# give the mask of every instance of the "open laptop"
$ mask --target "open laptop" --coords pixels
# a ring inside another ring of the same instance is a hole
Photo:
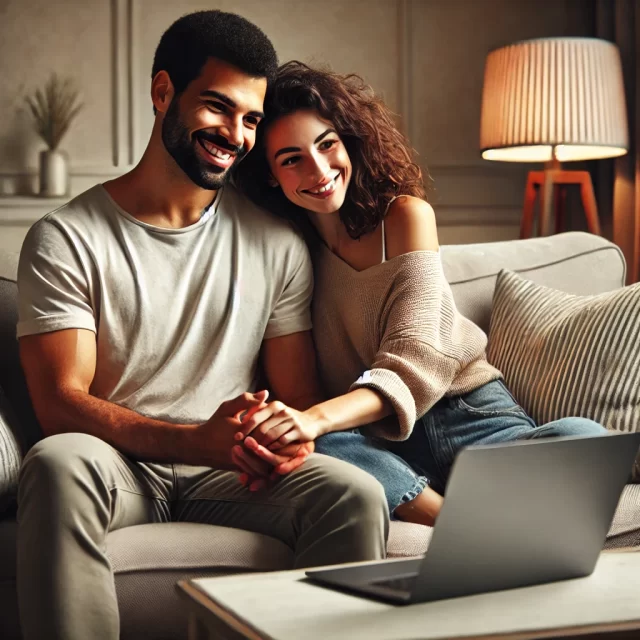
[[[365,565],[309,570],[307,577],[324,585],[399,604],[409,604],[526,586],[589,575],[594,569],[640,444],[640,433],[552,438],[465,448],[456,458],[446,490],[446,498],[436,524],[428,550],[422,558],[369,563]]]

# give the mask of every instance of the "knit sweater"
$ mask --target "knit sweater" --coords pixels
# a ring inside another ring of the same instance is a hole
[[[312,249],[314,261],[315,287],[313,306],[313,331],[321,379],[330,397],[335,397],[361,387],[374,389],[388,399],[396,414],[364,428],[366,434],[396,440],[408,438],[417,419],[427,413],[441,398],[465,394],[502,376],[486,359],[487,336],[479,327],[459,313],[444,273],[439,252],[417,251],[397,256],[363,271],[357,271],[333,253],[320,241]]]

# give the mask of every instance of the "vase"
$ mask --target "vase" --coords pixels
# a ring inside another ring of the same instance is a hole
[[[58,197],[68,195],[69,189],[68,160],[66,153],[56,150],[45,150],[40,153],[39,174],[39,195],[45,197]]]

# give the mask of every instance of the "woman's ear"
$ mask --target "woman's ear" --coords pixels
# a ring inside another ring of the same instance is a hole
[[[270,186],[275,188],[279,186],[279,184],[272,174],[270,174],[268,180],[269,187]]]

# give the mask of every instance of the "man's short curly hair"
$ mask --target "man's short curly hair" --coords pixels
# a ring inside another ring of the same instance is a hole
[[[233,65],[250,76],[271,80],[278,67],[277,55],[272,43],[262,30],[241,16],[217,10],[206,10],[188,14],[175,21],[163,34],[155,53],[152,71],[152,79],[161,69],[167,72],[173,84],[176,94],[181,94],[186,88],[200,73],[209,58],[215,58]]]

